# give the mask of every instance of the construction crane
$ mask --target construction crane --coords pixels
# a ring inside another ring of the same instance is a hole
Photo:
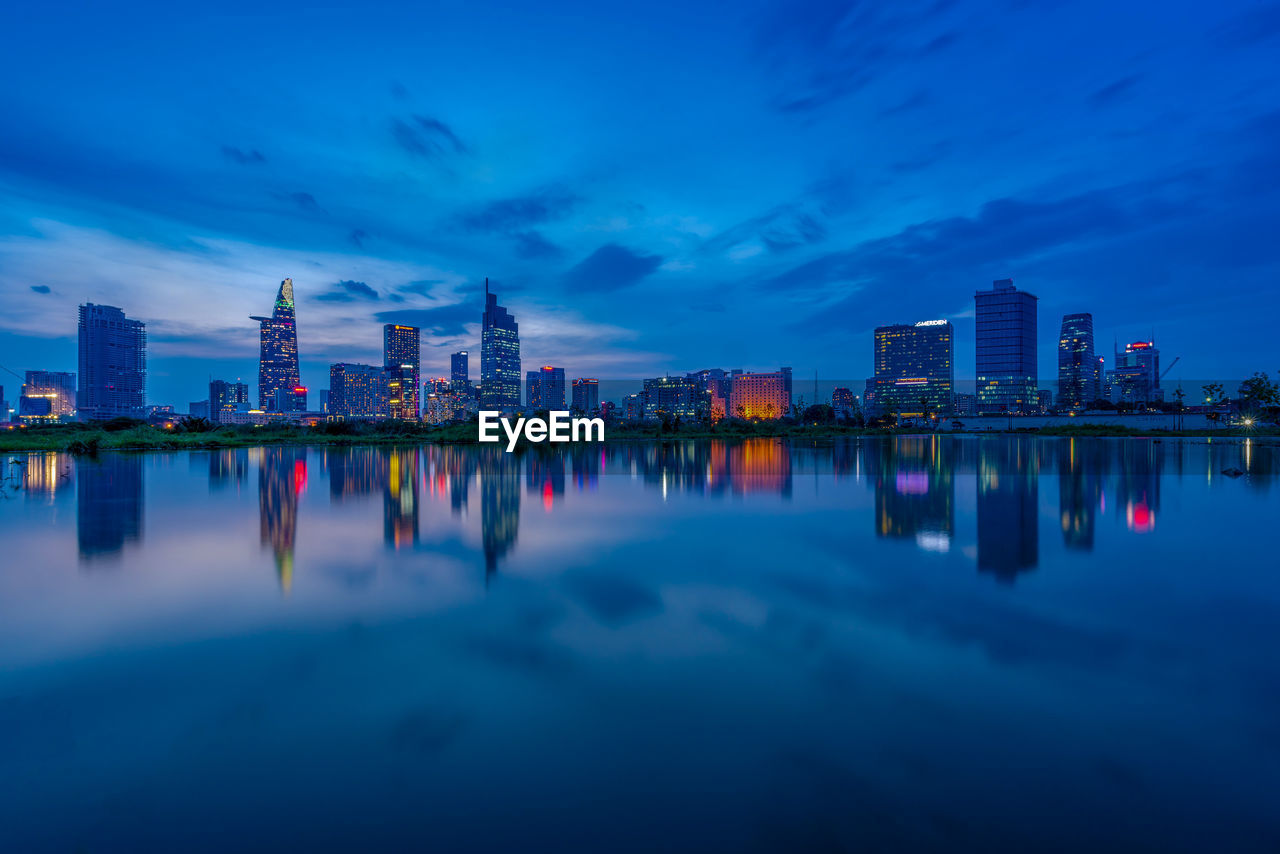
[[[1180,356],[1176,356],[1173,360],[1164,371],[1160,374],[1160,379],[1163,380],[1172,369],[1176,365],[1180,359]]]

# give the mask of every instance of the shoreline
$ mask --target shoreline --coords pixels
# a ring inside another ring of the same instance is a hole
[[[136,427],[117,431],[80,427],[23,429],[0,434],[0,453],[40,452],[45,451],[90,455],[102,451],[152,451],[201,450],[281,445],[290,446],[478,445],[474,423],[436,428],[385,429],[351,433],[330,433],[322,429],[224,428],[215,431],[192,433],[149,427]],[[1059,438],[1280,438],[1280,427],[1226,428],[1211,430],[1148,430],[1109,426],[1056,427],[954,431],[950,430],[929,431],[909,428],[806,427],[783,425],[773,428],[720,430],[708,429],[663,430],[657,427],[625,428],[606,432],[605,441],[582,444],[609,444],[717,439],[732,442],[754,439],[823,440],[870,436],[1033,436]],[[528,442],[521,441],[519,448],[531,447]]]

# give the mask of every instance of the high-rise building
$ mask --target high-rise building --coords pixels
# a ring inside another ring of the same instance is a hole
[[[378,417],[380,410],[380,399],[384,372],[380,368],[367,364],[337,363],[330,367],[329,415],[342,419],[370,419]]]
[[[708,405],[708,414],[714,421],[724,417],[728,411],[732,380],[731,374],[721,369],[704,369],[685,375],[689,378],[697,380],[701,385],[707,397]]]
[[[732,379],[729,407],[729,416],[738,418],[771,420],[787,416],[791,407],[792,375],[791,368],[783,367],[778,372],[766,373],[755,373],[735,372]]]
[[[384,363],[389,391],[388,404],[388,417],[400,420],[419,420],[420,352],[420,330],[416,327],[388,323],[384,328]]]
[[[4,394],[4,390],[3,386],[0,386],[0,423],[7,423],[10,419],[10,406]]]
[[[692,377],[666,377],[644,379],[641,395],[644,416],[650,418],[677,417],[686,420],[704,417],[708,412],[709,395],[702,380]]]
[[[1109,400],[1114,403],[1143,403],[1163,400],[1163,393],[1160,388],[1159,351],[1152,341],[1139,341],[1126,345],[1124,352],[1116,350],[1114,354],[1115,369],[1106,372],[1106,383]]]
[[[497,304],[496,295],[490,293],[486,278],[485,307],[482,317],[481,374],[480,402],[483,409],[504,411],[518,409],[520,405],[520,354],[518,324],[512,315],[503,307]]]
[[[300,379],[293,283],[291,277],[281,281],[271,317],[253,316],[249,319],[260,322],[260,359],[258,397],[260,410],[270,410],[274,408],[278,391],[285,390],[286,394],[301,385]]]
[[[451,385],[455,391],[465,390],[469,385],[469,352],[464,350],[451,354]]]
[[[79,306],[79,389],[76,402],[79,419],[84,420],[107,419],[119,416],[141,418],[145,413],[147,335],[144,322],[128,319],[120,308],[89,303]]]
[[[844,387],[836,387],[832,390],[831,405],[836,418],[849,418],[853,416],[857,409],[855,397],[851,389]]]
[[[76,374],[68,372],[26,371],[19,401],[18,417],[20,422],[28,424],[69,420],[75,416],[77,407]],[[7,403],[2,414],[4,420],[8,420]]]
[[[1095,353],[1093,318],[1089,312],[1064,315],[1062,322],[1058,350],[1058,406],[1069,409],[1083,409],[1099,397],[1096,372],[1097,361]]]
[[[995,280],[990,291],[976,291],[976,372],[979,412],[1031,412],[1037,406],[1037,297],[1014,287],[1012,279]]]
[[[209,386],[209,399],[208,403],[211,420],[217,421],[221,420],[221,413],[233,411],[247,407],[249,402],[249,393],[247,384],[237,381],[233,383],[222,380],[212,380]]]
[[[545,409],[555,411],[565,411],[565,376],[564,369],[544,365],[540,370],[526,372],[526,406],[533,409]]]
[[[945,320],[928,320],[909,325],[903,324],[879,327],[874,332],[875,402],[880,411],[891,410],[905,416],[937,415],[951,412],[954,380],[952,323]]]
[[[586,415],[595,415],[599,409],[599,383],[597,379],[591,378],[579,378],[572,381],[572,411]]]

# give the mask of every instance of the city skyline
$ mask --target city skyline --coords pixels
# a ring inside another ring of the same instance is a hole
[[[373,3],[356,23],[285,13],[245,29],[216,16],[145,5],[128,22],[100,11],[66,18],[43,6],[23,9],[16,26],[30,33],[0,60],[16,85],[0,95],[12,131],[0,143],[0,296],[0,363],[11,369],[74,370],[72,310],[83,301],[118,306],[148,323],[151,399],[179,404],[210,377],[252,377],[257,348],[241,334],[244,316],[262,311],[261,284],[288,275],[297,282],[302,385],[319,390],[332,362],[379,363],[378,343],[360,327],[399,323],[423,329],[423,373],[447,375],[447,354],[480,342],[473,300],[487,274],[519,315],[529,363],[563,365],[573,374],[633,378],[720,363],[852,379],[870,376],[873,328],[935,316],[954,323],[958,381],[973,363],[972,289],[1008,276],[1041,298],[1042,328],[1068,313],[1092,312],[1098,351],[1156,335],[1187,378],[1238,378],[1277,367],[1270,344],[1278,259],[1270,245],[1278,214],[1271,51],[1280,28],[1253,3],[1168,7],[975,7],[899,4],[886,8],[749,3],[730,21],[711,6],[678,7],[682,26],[651,50],[661,10],[573,10],[395,9]],[[355,59],[337,70],[288,62],[281,43]],[[1056,340],[1038,337],[1039,365],[1055,364]],[[1067,45],[1082,38],[1095,47],[1088,64]],[[144,70],[174,68],[163,80]]]

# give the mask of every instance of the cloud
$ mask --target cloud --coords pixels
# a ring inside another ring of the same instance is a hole
[[[348,239],[352,244],[358,248],[363,249],[366,241],[370,236],[368,232],[362,229],[356,228],[349,232]]]
[[[782,253],[802,246],[820,243],[827,238],[827,230],[824,224],[812,213],[795,204],[778,206],[765,213],[734,225],[703,243],[701,251],[715,254],[728,253],[732,258],[740,259],[758,254],[762,245],[775,253]]]
[[[267,162],[266,158],[259,150],[253,149],[246,151],[239,148],[227,145],[222,145],[221,150],[222,154],[229,159],[241,165],[249,165]]]
[[[559,188],[547,188],[527,195],[495,200],[474,212],[463,216],[460,221],[462,226],[470,231],[489,233],[510,233],[563,218],[579,203],[579,197]]]
[[[563,255],[563,249],[549,241],[536,231],[527,231],[513,234],[516,244],[516,253],[518,257],[529,260],[534,260],[558,258]]]
[[[1219,36],[1226,45],[1233,47],[1247,47],[1262,43],[1280,35],[1280,3],[1265,3],[1256,5],[1237,16],[1220,29]]]
[[[294,192],[287,194],[287,198],[294,202],[300,208],[305,211],[312,212],[319,212],[320,208],[315,198],[310,193],[304,192]]]
[[[574,290],[602,292],[618,290],[635,284],[655,271],[665,260],[659,256],[635,252],[620,245],[611,243],[602,246],[564,275],[565,283]]]
[[[46,285],[33,285],[29,288],[36,293],[41,294],[51,294],[51,288]]]
[[[1118,79],[1094,91],[1090,98],[1090,102],[1096,107],[1102,107],[1114,101],[1127,93],[1140,79],[1140,75],[1130,75]]]
[[[430,160],[439,159],[452,154],[465,154],[469,149],[446,123],[432,117],[414,114],[409,121],[394,118],[391,126],[393,138],[410,155]]]
[[[315,299],[327,302],[353,302],[359,300],[379,300],[379,295],[376,290],[364,282],[351,280],[342,280],[335,283],[332,290],[316,295]]]
[[[374,316],[379,323],[396,323],[418,327],[445,336],[455,336],[465,334],[467,330],[467,325],[480,322],[483,309],[479,302],[461,302],[432,308],[414,309],[399,309],[377,312]]]

